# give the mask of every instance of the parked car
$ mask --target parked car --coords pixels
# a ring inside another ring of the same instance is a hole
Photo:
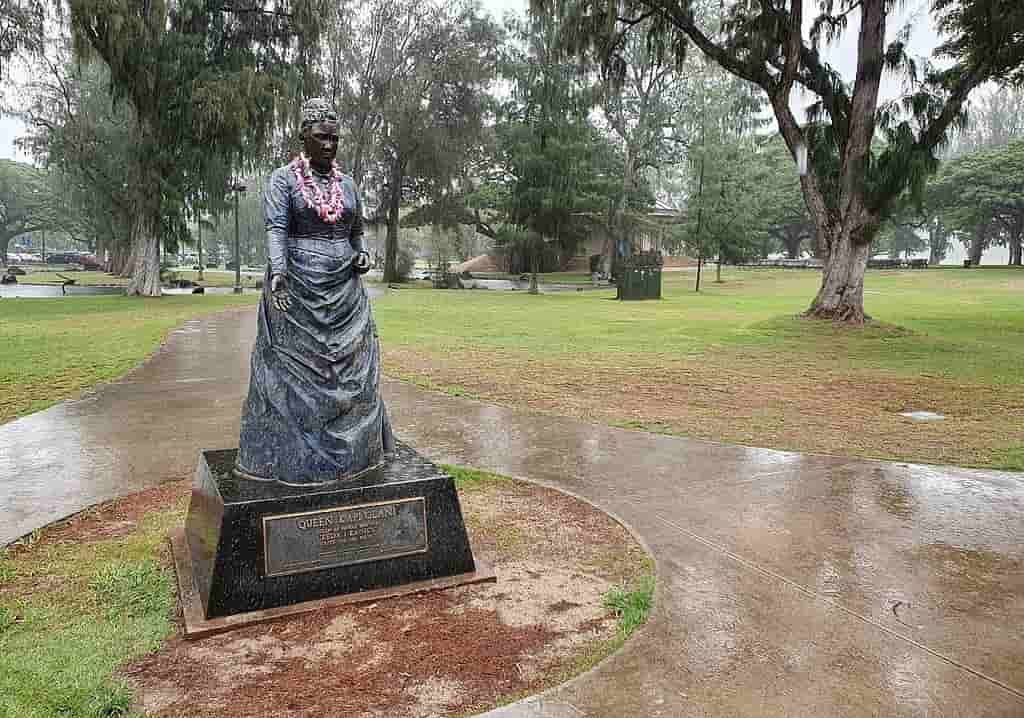
[[[81,265],[84,269],[92,271],[98,271],[104,269],[103,264],[94,255],[88,254],[83,254],[78,256],[75,262]]]

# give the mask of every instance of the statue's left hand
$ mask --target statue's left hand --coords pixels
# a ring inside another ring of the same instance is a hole
[[[356,272],[360,274],[365,274],[370,268],[370,257],[368,252],[364,251],[360,251],[354,259],[353,266]]]
[[[271,294],[274,306],[280,311],[284,312],[288,312],[291,307],[291,296],[288,290],[287,281],[284,275],[276,274],[272,277],[271,284]]]

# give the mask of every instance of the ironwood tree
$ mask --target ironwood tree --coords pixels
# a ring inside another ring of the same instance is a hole
[[[159,248],[161,239],[173,243],[188,237],[188,216],[196,208],[214,211],[225,203],[234,174],[242,168],[255,166],[269,151],[272,130],[297,113],[298,95],[315,90],[303,70],[315,59],[317,38],[324,18],[317,0],[237,0],[226,4],[220,0],[70,0],[70,26],[79,58],[98,57],[108,66],[113,97],[130,103],[137,123],[134,159],[126,190],[135,224],[129,263],[132,273],[128,294],[159,295]]]
[[[723,22],[705,21],[695,0],[531,0],[534,11],[555,13],[569,30],[563,37],[568,51],[596,51],[608,55],[631,33],[644,26],[650,45],[679,59],[690,44],[727,70],[764,91],[788,150],[798,160],[808,151],[811,158],[800,177],[801,188],[824,253],[821,287],[806,313],[810,316],[853,322],[864,322],[863,281],[872,241],[897,199],[906,192],[921,194],[927,177],[937,169],[936,151],[947,141],[949,131],[964,121],[964,107],[972,90],[987,81],[1016,82],[1024,81],[1024,4],[1016,0],[932,0],[930,8],[944,42],[935,50],[934,61],[916,62],[908,56],[903,32],[887,40],[888,25],[896,6],[888,0],[819,0],[815,17],[806,16],[804,0],[739,0],[728,5]],[[824,58],[821,47],[841,35],[852,21],[857,27],[856,81],[850,86]],[[911,89],[893,102],[880,102],[879,93],[883,72],[900,71]],[[797,118],[790,99],[797,89],[815,98],[806,122]]]
[[[132,243],[133,207],[128,198],[129,174],[136,165],[132,155],[139,150],[133,143],[137,136],[134,115],[127,103],[114,103],[109,91],[109,76],[102,62],[76,62],[59,49],[52,57],[42,52],[35,57],[41,70],[23,83],[21,108],[16,114],[26,123],[27,133],[17,141],[19,146],[54,174],[66,207],[77,213],[98,258],[109,257],[108,271],[130,277],[131,268],[126,266]]]

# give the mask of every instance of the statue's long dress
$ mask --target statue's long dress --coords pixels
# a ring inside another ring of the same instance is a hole
[[[252,354],[249,392],[242,414],[237,473],[246,477],[281,481],[290,484],[317,484],[352,477],[382,462],[394,446],[388,416],[379,391],[380,363],[379,345],[365,288],[351,264],[362,247],[361,207],[353,181],[346,176],[343,181],[345,212],[336,224],[325,223],[306,203],[289,166],[276,169],[268,183],[265,200],[268,253],[268,268],[259,309],[258,334]],[[277,310],[272,300],[270,277],[280,271],[286,275],[292,303],[288,312]],[[313,173],[314,178],[327,193],[329,179]]]

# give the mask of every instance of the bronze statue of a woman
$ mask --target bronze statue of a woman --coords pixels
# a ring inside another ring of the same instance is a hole
[[[378,340],[361,274],[370,269],[369,255],[363,248],[362,205],[352,177],[341,173],[335,161],[338,143],[338,117],[325,100],[315,98],[302,104],[302,152],[294,161],[273,171],[264,194],[268,268],[259,310],[257,339],[252,353],[250,385],[241,420],[240,447],[235,473],[245,478],[271,480],[296,485],[315,485],[351,478],[379,465],[394,446],[387,412],[379,391],[380,357]]]

